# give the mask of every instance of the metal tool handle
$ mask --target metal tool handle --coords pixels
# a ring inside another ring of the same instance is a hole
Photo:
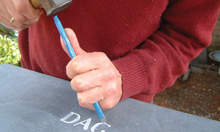
[[[39,8],[41,5],[40,1],[38,0],[29,0],[32,5],[35,9]]]

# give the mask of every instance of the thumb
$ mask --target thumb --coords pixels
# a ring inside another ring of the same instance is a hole
[[[74,33],[72,29],[68,28],[66,28],[65,31],[68,37],[71,44],[76,55],[84,54],[87,52],[82,49],[81,48],[79,44],[78,40],[75,33]],[[69,55],[68,51],[63,41],[62,37],[60,37],[60,39],[62,47],[67,54]]]

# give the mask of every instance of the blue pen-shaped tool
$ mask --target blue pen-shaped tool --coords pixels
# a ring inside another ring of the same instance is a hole
[[[56,26],[61,36],[68,51],[71,58],[72,59],[76,56],[70,42],[64,29],[58,17],[56,16],[55,15],[54,19]],[[106,122],[106,120],[102,110],[98,102],[97,102],[93,104],[96,110],[96,111],[98,114],[101,120],[101,122]]]

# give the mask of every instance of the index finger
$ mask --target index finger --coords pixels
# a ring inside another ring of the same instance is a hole
[[[75,76],[79,74],[86,73],[86,72],[94,70],[99,68],[97,61],[97,57],[95,57],[94,53],[85,53],[87,54],[79,55],[74,58],[67,64],[66,68],[67,76],[71,79]]]

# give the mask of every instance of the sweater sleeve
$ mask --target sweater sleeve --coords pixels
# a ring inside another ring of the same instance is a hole
[[[211,36],[213,31],[219,14],[220,8],[220,0],[193,0],[174,0],[170,2],[166,10],[162,15],[161,25],[159,29],[135,49],[125,56],[119,59],[112,61],[122,75],[123,93],[121,100],[130,97],[140,94],[153,95],[158,93],[162,91],[166,88],[172,86],[178,77],[187,71],[189,62],[200,54],[204,48],[206,48],[211,42],[212,37]]]

